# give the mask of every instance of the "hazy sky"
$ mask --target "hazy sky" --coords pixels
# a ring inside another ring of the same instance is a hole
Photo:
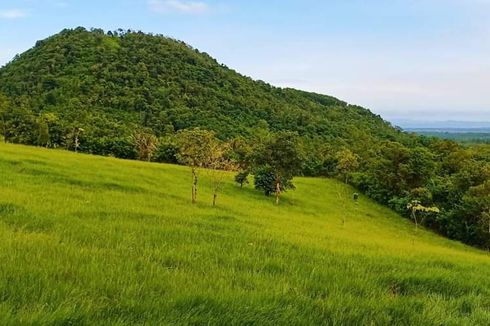
[[[105,29],[128,28],[167,35],[180,39],[210,54],[221,62],[242,73],[281,86],[288,86],[332,95],[352,103],[364,106],[390,120],[410,119],[490,121],[490,0],[261,0],[192,0],[107,0],[0,0],[0,65],[9,61],[14,55],[30,48],[35,42],[68,27],[99,27]]]

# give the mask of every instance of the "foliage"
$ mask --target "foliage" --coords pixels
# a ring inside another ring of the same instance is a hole
[[[157,147],[155,152],[153,156],[153,160],[157,162],[164,163],[179,163],[177,158],[179,150],[177,143],[175,138],[171,136],[166,136],[168,137],[163,137],[159,139]]]
[[[302,153],[300,147],[298,135],[295,133],[287,131],[282,131],[273,135],[255,148],[252,159],[255,169],[262,173],[259,177],[255,184],[257,189],[262,189],[268,195],[275,192],[276,198],[276,204],[278,204],[282,190],[292,187],[291,181],[294,176],[299,173],[302,165]],[[269,177],[274,177],[274,186],[275,190],[271,192],[268,187],[269,183]]]
[[[177,155],[177,158],[180,163],[191,167],[200,168],[209,167],[213,160],[213,150],[217,145],[218,142],[215,136],[214,132],[198,129],[200,128],[195,128],[196,129],[178,131],[177,139],[179,151]]]
[[[138,159],[147,161],[151,160],[156,150],[158,145],[158,141],[156,137],[151,133],[144,131],[138,131],[133,134],[132,138],[134,143],[136,147],[137,155]]]
[[[247,171],[239,171],[235,176],[235,182],[241,186],[239,187],[243,187],[245,185],[249,184],[249,182],[248,177],[250,173]]]
[[[440,213],[440,209],[434,206],[432,207],[426,207],[421,204],[419,200],[413,200],[407,205],[407,209],[410,210],[413,221],[414,220],[416,228],[417,228],[420,223],[423,222],[424,215],[432,213],[436,214]],[[417,214],[422,214],[422,221],[419,221]]]
[[[379,117],[366,110],[331,97],[294,90],[277,88],[260,81],[253,81],[218,63],[209,56],[196,50],[184,43],[160,36],[131,31],[103,33],[99,30],[88,31],[83,28],[68,29],[37,43],[33,48],[22,54],[0,70],[0,90],[16,102],[17,107],[22,100],[33,117],[46,112],[57,114],[66,132],[73,123],[86,130],[79,149],[86,148],[84,144],[93,138],[110,137],[131,137],[134,130],[149,128],[159,138],[183,129],[201,128],[215,131],[218,138],[223,139],[239,138],[250,139],[268,130],[273,132],[288,130],[296,132],[303,138],[317,138],[318,143],[332,143],[360,147],[360,140],[395,139],[409,139],[406,135],[390,126]],[[10,135],[8,141],[34,144],[28,139]],[[59,147],[64,146],[59,140],[51,139],[51,143]],[[90,150],[95,153],[106,151],[91,146]]]
[[[262,166],[255,171],[254,179],[254,183],[255,189],[262,191],[267,196],[274,194],[276,194],[277,188],[277,181],[279,178],[279,186],[281,192],[287,191],[289,189],[295,189],[295,187],[292,183],[291,179],[288,179],[284,177],[277,176],[272,168],[266,166]]]
[[[215,206],[218,193],[221,189],[221,187],[224,181],[226,175],[221,171],[232,171],[236,170],[236,165],[231,156],[231,148],[229,143],[225,143],[217,141],[215,141],[210,150],[210,160],[207,166],[211,177],[211,181],[213,192],[213,206]]]
[[[198,169],[207,167],[209,168],[218,160],[216,151],[215,151],[218,145],[218,141],[215,137],[214,131],[212,132],[197,128],[190,130],[182,130],[178,132],[177,138],[179,151],[177,155],[177,158],[180,163],[191,167],[192,177],[192,203],[196,203],[197,197]]]
[[[359,156],[355,154],[349,149],[343,149],[337,153],[336,160],[337,158],[337,170],[340,175],[344,176],[346,183],[349,173],[355,172],[359,167]]]

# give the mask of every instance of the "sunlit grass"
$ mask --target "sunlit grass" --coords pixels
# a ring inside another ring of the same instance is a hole
[[[295,178],[296,191],[286,193],[279,207],[249,186],[242,189],[234,183],[231,173],[218,197],[218,207],[212,208],[212,194],[206,173],[201,174],[197,206],[190,205],[191,172],[185,167],[119,160],[52,150],[0,144],[0,325],[35,324],[219,324],[312,325],[316,324],[357,325],[487,325],[490,319],[490,259],[486,253],[445,239],[420,229],[416,232],[412,223],[361,196],[357,205],[351,200],[354,190],[334,180],[306,178]]]

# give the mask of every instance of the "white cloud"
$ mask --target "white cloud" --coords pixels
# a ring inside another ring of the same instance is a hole
[[[0,18],[7,19],[13,19],[22,18],[27,16],[27,12],[19,9],[12,9],[10,10],[0,10]]]
[[[174,12],[188,14],[199,14],[207,12],[209,9],[208,5],[204,2],[200,1],[174,0],[149,0],[148,5],[149,3],[150,10],[157,13],[162,13],[162,14]]]

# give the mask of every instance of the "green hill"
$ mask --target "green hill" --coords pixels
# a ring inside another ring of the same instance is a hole
[[[413,224],[363,196],[356,205],[352,200],[353,189],[334,180],[313,178],[295,178],[296,191],[286,193],[281,207],[248,186],[241,189],[232,182],[233,176],[227,174],[217,207],[212,208],[208,173],[202,172],[197,205],[190,205],[190,171],[186,167],[122,160],[0,143],[0,325],[17,325],[172,324],[213,325],[254,324],[269,325],[486,325],[490,319],[490,260],[488,254],[445,239],[422,229],[415,231]]]
[[[255,81],[228,68],[206,54],[194,49],[185,43],[157,35],[146,34],[139,32],[118,32],[107,34],[100,30],[87,31],[83,27],[72,30],[67,30],[39,42],[31,49],[17,57],[0,70],[0,90],[37,114],[49,112],[57,114],[64,127],[75,123],[86,130],[81,146],[92,152],[101,151],[100,138],[107,137],[121,139],[131,135],[135,128],[149,127],[158,137],[167,131],[198,127],[216,131],[221,138],[252,135],[257,124],[265,123],[273,130],[294,130],[306,137],[318,137],[331,142],[355,144],[361,141],[403,138],[409,138],[369,111],[359,107],[347,104],[333,97],[294,90],[277,88],[260,81]],[[53,142],[62,143],[61,136]]]

